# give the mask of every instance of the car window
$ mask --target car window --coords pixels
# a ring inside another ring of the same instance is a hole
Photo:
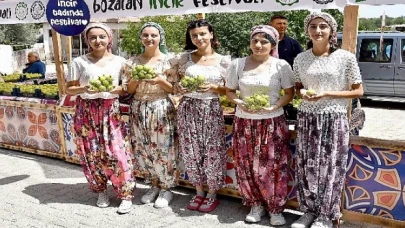
[[[359,57],[359,62],[378,62],[382,63],[387,62],[391,62],[392,54],[393,39],[384,39],[381,46],[381,44],[380,39],[369,39],[365,38],[367,39],[362,39],[360,48]]]
[[[405,61],[405,39],[402,39],[401,44],[402,47],[401,52],[402,53],[401,56],[401,62],[404,63]]]

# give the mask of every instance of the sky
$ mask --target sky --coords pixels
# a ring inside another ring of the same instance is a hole
[[[386,16],[393,17],[405,16],[405,5],[396,5],[376,6],[372,6],[360,5],[359,10],[359,14],[360,18],[371,18],[380,17],[383,13],[385,9],[385,12]]]

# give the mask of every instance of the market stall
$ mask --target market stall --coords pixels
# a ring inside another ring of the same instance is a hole
[[[346,177],[346,183],[342,205],[345,219],[385,225],[392,227],[405,227],[405,143],[358,137],[352,137],[348,164],[349,168]],[[48,99],[34,94],[34,98],[28,98],[18,93],[0,97],[0,146],[32,153],[59,158],[74,163],[79,162],[73,129],[74,102],[71,102],[69,97],[64,96],[64,75],[61,57],[60,35],[53,31],[52,40],[55,48],[54,53],[57,67],[59,95],[63,98],[59,105],[56,100]],[[347,6],[348,3],[377,5],[383,2],[378,0],[337,0],[333,1],[325,0],[279,0],[271,2],[255,1],[247,1],[233,2],[225,6],[196,4],[191,1],[184,2],[172,1],[173,5],[166,7],[155,1],[137,1],[130,10],[124,8],[111,8],[95,1],[85,0],[89,5],[94,5],[90,12],[92,18],[107,18],[114,17],[119,13],[121,17],[134,16],[135,12],[137,16],[153,15],[189,14],[219,12],[261,11],[270,11],[329,8],[345,8],[345,16],[342,48],[355,52],[357,41],[358,17],[358,6]],[[233,153],[231,147],[233,114],[226,114],[226,139],[228,150],[227,173],[226,182],[227,186],[220,191],[223,194],[238,197],[237,185],[233,161]],[[24,3],[26,8],[32,7],[30,16],[27,10],[25,19],[20,19],[19,11],[10,11],[10,17],[0,20],[0,24],[42,22],[46,21],[44,14],[40,17],[40,5],[45,6],[48,1],[44,0],[40,1],[29,0]],[[295,179],[294,170],[295,160],[291,155],[289,175],[289,206],[296,207]],[[179,184],[186,187],[190,187],[187,175],[184,171],[184,167],[179,161],[178,174]],[[19,7],[16,2],[6,2],[0,2],[0,8],[12,8]],[[290,146],[292,155],[295,153],[295,131],[291,130]],[[385,0],[383,4],[405,4],[405,0]],[[121,109],[124,116],[128,113],[128,105],[122,105]]]
[[[59,127],[57,123],[57,118],[56,113],[58,98],[58,88],[55,80],[40,79],[41,75],[29,74],[14,74],[1,77],[5,81],[0,84],[0,130],[1,132],[0,145],[7,148],[59,158],[64,158],[60,145]]]

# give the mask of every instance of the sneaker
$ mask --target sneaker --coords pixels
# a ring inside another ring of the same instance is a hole
[[[286,224],[286,222],[284,216],[281,214],[283,213],[273,214],[270,213],[269,215],[270,217],[270,224],[273,226],[281,226]]]
[[[163,208],[168,206],[171,201],[173,197],[173,195],[171,191],[167,190],[161,190],[158,197],[155,202],[154,207],[157,208]]]
[[[109,206],[110,204],[109,198],[106,191],[99,193],[98,199],[97,202],[97,206],[101,208],[105,208]]]
[[[262,205],[257,205],[259,206],[252,206],[249,214],[246,216],[245,221],[248,222],[252,223],[256,223],[261,221],[261,217],[265,215],[266,212]]]
[[[333,228],[333,224],[331,220],[329,220],[317,218],[312,225],[311,228]]]
[[[131,211],[132,209],[132,200],[122,200],[122,201],[117,211],[118,214],[125,214]]]
[[[147,204],[152,203],[155,201],[159,194],[160,189],[156,187],[153,187],[149,189],[146,193],[141,199],[141,201],[143,204]]]
[[[296,221],[291,225],[291,228],[307,228],[312,224],[315,219],[315,216],[311,214],[307,213],[306,213],[302,216]]]

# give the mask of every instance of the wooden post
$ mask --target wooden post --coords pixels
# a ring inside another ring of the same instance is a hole
[[[357,48],[357,38],[359,23],[359,13],[358,15],[359,6],[357,5],[349,5],[345,7],[344,12],[344,22],[342,42],[342,49],[344,49],[353,53],[356,54]],[[349,123],[351,117],[352,103],[351,98],[349,102],[348,112],[348,114],[347,112]]]
[[[342,42],[342,49],[344,49],[353,53],[356,54],[357,44],[357,37],[359,22],[359,13],[358,15],[359,6],[357,5],[349,5],[344,8],[344,22]]]
[[[357,5],[349,5],[345,7],[344,12],[343,30],[342,45],[342,49],[352,52],[354,54],[356,54],[357,48],[357,42],[359,22],[359,13],[358,15],[359,6]],[[344,207],[345,195],[344,193],[346,186],[345,184],[342,192],[341,203],[341,210],[343,214],[344,212]],[[352,109],[352,99],[349,99],[349,103],[347,113],[348,119],[350,124],[351,113]]]
[[[59,97],[62,97],[65,93],[65,77],[63,63],[62,54],[61,37],[59,33],[52,29],[52,38],[54,53],[54,58],[57,76],[57,79],[59,91]]]
[[[65,42],[66,54],[67,62],[67,66],[71,66],[70,65],[72,58],[72,37],[70,36],[65,36],[65,40],[66,44]]]
[[[197,17],[199,20],[204,19],[205,19],[205,13],[199,13],[198,12]]]

